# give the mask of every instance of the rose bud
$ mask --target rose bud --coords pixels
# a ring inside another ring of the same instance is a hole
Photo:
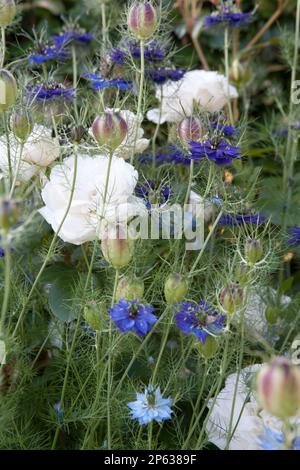
[[[186,279],[182,275],[178,273],[173,273],[168,276],[165,283],[164,291],[166,302],[170,305],[175,304],[184,300],[188,290],[188,283]]]
[[[133,301],[134,300],[139,300],[143,297],[144,291],[144,282],[141,280],[134,277],[126,276],[119,280],[116,292],[116,300],[118,301],[122,299]]]
[[[30,135],[33,129],[33,121],[32,119],[26,111],[22,110],[21,110],[17,112],[11,117],[10,124],[11,129],[17,139],[18,139],[22,142],[26,141]]]
[[[93,329],[97,331],[101,331],[101,307],[97,306],[96,302],[92,301],[84,308],[84,317],[89,326]]]
[[[8,71],[3,68],[0,72],[0,112],[3,112],[15,104],[17,96],[17,86],[16,81],[13,75]]]
[[[243,302],[243,291],[238,285],[232,284],[231,285],[223,289],[220,295],[220,302],[227,314],[232,315],[242,306]]]
[[[4,27],[4,28],[12,24],[13,21],[16,14],[16,7],[15,0],[0,0],[0,27]]]
[[[249,239],[246,241],[245,250],[245,257],[249,263],[249,264],[254,265],[259,261],[260,261],[263,256],[263,250],[261,242],[259,239]]]
[[[187,144],[191,141],[197,141],[202,137],[203,133],[201,123],[199,119],[194,117],[188,117],[186,118],[185,118],[179,123],[178,128],[178,134],[179,138],[183,144]]]
[[[300,406],[300,369],[287,358],[283,357],[276,358],[269,364],[264,365],[257,375],[257,387],[258,397],[262,408],[271,414],[282,419],[290,418],[298,413]]]
[[[92,126],[92,131],[95,138],[99,145],[103,145],[113,150],[120,146],[120,145],[127,136],[127,125],[124,119],[120,115],[119,113],[112,113],[106,112],[99,115],[95,120]]]
[[[115,269],[126,267],[130,262],[132,258],[134,249],[134,241],[130,238],[125,238],[125,233],[123,228],[119,224],[114,231],[109,229],[102,239],[101,247],[103,255],[107,262],[111,264]]]
[[[12,226],[17,222],[19,214],[19,204],[17,201],[7,198],[2,198],[0,201],[0,228],[7,232],[11,226]]]
[[[150,38],[155,32],[157,28],[158,23],[158,19],[156,10],[150,2],[137,2],[133,4],[128,13],[128,17],[127,22],[129,28],[134,35],[140,40],[144,40]]]

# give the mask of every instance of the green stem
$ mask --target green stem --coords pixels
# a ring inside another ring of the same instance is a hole
[[[155,366],[152,376],[151,381],[152,385],[155,386],[155,382],[159,367],[162,357],[168,338],[172,323],[172,319],[167,317],[167,328],[165,328],[158,357]],[[171,308],[167,308],[168,311]]]
[[[5,319],[9,302],[10,290],[11,280],[10,282],[11,270],[11,256],[9,246],[8,234],[6,233],[3,237],[3,246],[5,254],[4,261],[5,265],[4,270],[4,293],[2,306],[1,310],[0,327],[0,334],[3,334],[4,330]]]
[[[106,2],[102,1],[101,5],[101,9],[102,27],[102,53],[105,53],[107,38],[107,29],[106,12],[106,8],[105,3]]]
[[[231,101],[230,96],[230,86],[229,82],[230,78],[230,74],[229,69],[230,71],[229,64],[229,29],[230,28],[226,27],[224,33],[224,44],[225,64],[225,72],[228,84],[227,95],[228,108],[229,112],[230,120],[232,126],[234,126],[234,120]]]
[[[75,94],[74,103],[75,115],[78,121],[78,114],[77,99],[77,95],[78,75],[78,71],[77,60],[76,47],[74,44],[72,47],[72,55],[73,75],[73,87]]]
[[[154,134],[152,142],[152,166],[153,170],[155,170],[156,164],[156,143],[158,135],[160,128],[160,124],[162,113],[163,92],[163,88],[161,85],[160,89],[161,93],[159,109],[159,118]]]
[[[10,136],[8,124],[7,119],[7,114],[4,110],[3,115],[3,121],[5,132],[7,148],[7,155],[9,174],[9,181],[10,187],[12,184],[12,178],[13,180],[12,173],[12,168],[11,155],[10,140]]]
[[[4,67],[6,51],[6,34],[5,27],[1,27],[1,31],[2,45],[2,51],[1,68],[3,68]]]
[[[22,155],[24,147],[25,142],[22,141],[20,145],[20,152],[18,161],[17,166],[15,170],[15,173],[9,196],[11,199],[13,196],[13,195],[16,185],[22,160]]]
[[[139,120],[139,117],[142,116],[142,104],[143,100],[144,84],[145,67],[144,48],[145,44],[143,39],[140,42],[140,50],[141,62],[140,75],[139,94],[138,98],[137,115],[137,120]],[[130,163],[132,164],[134,159],[135,151],[137,140],[138,138],[139,126],[137,125],[135,136],[134,144],[132,149],[132,153]]]

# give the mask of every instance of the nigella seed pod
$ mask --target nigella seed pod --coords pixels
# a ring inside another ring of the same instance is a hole
[[[133,4],[128,13],[127,23],[130,30],[138,39],[142,40],[149,39],[155,32],[157,28],[158,22],[157,11],[150,2],[137,2]]]
[[[107,147],[113,150],[120,146],[124,139],[126,138],[128,129],[125,121],[119,113],[112,113],[106,112],[99,115],[95,120],[92,126],[93,134],[96,140],[99,144]]]
[[[19,203],[16,201],[12,199],[6,198],[2,198],[4,199],[0,199],[0,228],[5,232],[7,232],[11,226],[12,226],[17,222],[19,214]]]
[[[130,262],[132,258],[134,250],[134,241],[130,238],[126,237],[125,231],[122,226],[118,226],[113,229],[108,229],[106,233],[102,238],[101,247],[103,255],[107,262],[112,265],[115,269],[119,269],[127,266]]]
[[[235,284],[231,284],[231,285],[227,287],[222,290],[220,296],[220,300],[221,304],[228,315],[234,315],[235,312],[242,306],[243,302],[243,291],[239,286]]]
[[[173,273],[168,276],[165,283],[164,290],[165,297],[167,304],[172,305],[183,301],[187,293],[188,289],[188,283],[186,279],[181,274],[177,273]]]
[[[196,141],[200,140],[203,134],[202,126],[200,121],[198,118],[194,117],[189,117],[185,118],[179,123],[178,128],[178,135],[180,140],[183,144],[187,144],[191,141]]]
[[[218,347],[218,342],[215,338],[215,337],[208,335],[204,344],[199,341],[195,342],[195,347],[198,351],[206,360],[211,358],[214,357],[218,350],[219,346]]]
[[[0,0],[0,27],[4,27],[4,28],[12,24],[13,21],[16,14],[16,7],[15,0]]]
[[[0,113],[5,111],[15,104],[17,96],[17,84],[15,79],[13,75],[6,69],[2,69],[0,72]]]
[[[254,265],[263,258],[263,250],[261,242],[259,239],[249,239],[246,241],[245,250],[245,257],[250,265]]]
[[[126,276],[119,280],[116,292],[116,300],[118,301],[122,299],[133,301],[134,300],[139,300],[143,297],[144,291],[144,283],[142,280],[135,277]]]
[[[252,278],[252,273],[250,267],[246,264],[242,263],[237,267],[236,274],[236,278],[241,286],[245,286],[249,284],[251,282]]]
[[[28,112],[24,110],[21,110],[12,115],[10,122],[10,126],[12,131],[17,139],[18,139],[22,142],[26,141],[30,135],[33,129],[34,124],[32,119]]]
[[[286,419],[296,415],[300,407],[300,371],[299,366],[295,365],[287,357],[277,357],[269,364],[264,365],[257,375],[257,387],[258,397],[262,408],[271,414],[281,419]]]
[[[100,331],[101,329],[101,312],[102,308],[98,306],[97,306],[96,302],[92,301],[84,308],[84,317],[89,326],[96,331]],[[105,309],[102,310],[105,311]]]

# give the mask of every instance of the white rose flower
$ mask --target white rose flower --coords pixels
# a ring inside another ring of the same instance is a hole
[[[139,154],[144,152],[147,148],[149,146],[150,140],[143,137],[144,135],[144,131],[141,125],[143,121],[143,116],[141,115],[138,116],[132,112],[128,110],[112,109],[108,108],[104,111],[109,112],[115,112],[120,114],[125,121],[127,125],[127,135],[124,139],[122,143],[114,151],[114,155],[127,159],[131,157],[134,146],[135,148],[135,154]],[[92,132],[90,128],[90,133],[92,136]]]
[[[60,148],[58,139],[52,137],[51,130],[43,126],[35,125],[33,131],[25,143],[22,152],[22,159],[19,168],[17,182],[24,182],[29,180],[34,176],[40,173],[43,173],[43,169],[49,165],[60,156]],[[12,170],[12,174],[14,177],[17,170],[20,154],[21,145],[11,132],[9,136],[10,148],[10,154]],[[0,168],[4,177],[7,177],[9,173],[9,167],[7,153],[7,143],[5,135],[0,137]]]
[[[162,95],[161,97],[161,86],[157,87],[156,97],[160,102],[162,97],[162,101],[161,118],[159,109],[152,109],[147,114],[147,118],[154,123],[163,123],[168,122],[179,123],[184,117],[193,115],[195,103],[202,109],[211,113],[220,111],[227,104],[228,94],[230,99],[238,97],[238,93],[235,87],[228,84],[227,78],[218,72],[201,70],[195,70],[186,73],[180,81],[176,82],[168,81],[162,88]]]
[[[138,178],[138,174],[134,167],[123,160],[114,156],[112,160],[105,207],[103,207],[103,201],[109,161],[107,156],[91,157],[87,155],[78,155],[77,175],[74,194],[69,212],[58,235],[63,241],[78,245],[94,240],[97,236],[101,237],[102,230],[106,224],[113,224],[117,221],[121,223],[126,223],[128,219],[136,215],[145,215],[146,211],[143,201],[133,195]],[[52,170],[49,181],[42,190],[42,196],[45,206],[39,211],[56,232],[63,219],[70,199],[74,170],[75,157],[67,157],[61,164],[55,166]],[[102,224],[98,223],[103,215]]]
[[[281,431],[283,424],[281,420],[273,416],[261,409],[251,388],[255,374],[262,366],[262,364],[258,364],[242,369],[239,379],[232,421],[231,432],[236,429],[229,445],[229,450],[257,450],[261,449],[258,437],[264,434],[264,428],[267,427],[274,431]],[[229,429],[230,419],[234,397],[234,392],[237,378],[237,374],[235,373],[228,376],[223,390],[219,393],[206,427],[206,431],[208,435],[208,440],[224,451],[227,440],[227,433]],[[300,426],[300,414],[290,421],[296,426]],[[212,405],[212,399],[209,402],[209,409]]]

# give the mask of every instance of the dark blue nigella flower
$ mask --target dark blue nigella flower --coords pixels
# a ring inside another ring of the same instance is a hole
[[[234,159],[240,158],[240,148],[232,145],[225,140],[221,140],[218,142],[213,142],[212,140],[208,140],[203,142],[191,142],[190,145],[191,159],[198,159],[207,158],[211,161],[220,166],[227,165],[231,164]]]
[[[48,84],[44,85],[36,85],[27,89],[31,97],[37,100],[42,101],[50,101],[56,98],[68,99],[72,99],[75,95],[75,90],[72,88],[66,88],[59,84]]]
[[[212,15],[204,17],[204,24],[206,28],[217,26],[222,24],[231,28],[241,27],[242,26],[246,26],[249,22],[251,18],[252,14],[251,12],[247,13],[243,13],[238,11],[230,12],[225,6],[222,12],[217,13],[213,13]]]
[[[202,299],[199,303],[183,302],[179,305],[179,309],[176,315],[176,324],[184,334],[195,334],[203,345],[206,341],[208,335],[216,335],[222,333],[224,330],[226,317],[224,315],[220,315],[204,301]]]
[[[110,315],[111,313],[111,318],[116,324],[122,333],[130,331],[134,332],[140,336],[143,336],[151,330],[152,326],[157,320],[156,316],[152,314],[153,310],[153,306],[140,304],[137,300],[131,301],[121,299],[116,305],[109,309]]]
[[[114,49],[113,49],[110,55],[110,57],[111,61],[118,65],[123,65],[128,55],[126,52],[121,49],[116,48]]]
[[[264,223],[266,219],[264,215],[260,213],[256,214],[248,213],[244,213],[246,214],[238,214],[234,215],[226,214],[222,215],[219,221],[220,226],[221,225],[225,225],[234,226],[242,225],[246,224],[259,225]]]
[[[66,51],[60,49],[55,46],[49,46],[42,49],[38,52],[31,54],[28,59],[30,64],[40,64],[54,59],[54,60],[58,61],[66,59],[69,55]]]
[[[89,33],[83,33],[72,31],[68,31],[57,35],[53,36],[53,40],[57,48],[63,48],[71,44],[72,43],[76,43],[76,44],[81,46],[85,46],[90,44],[94,37],[95,36]]]
[[[217,132],[221,134],[226,138],[228,138],[236,136],[238,133],[237,129],[230,125],[221,124],[217,123],[212,123],[211,125],[212,129],[217,131]]]
[[[148,179],[144,184],[138,184],[135,190],[137,195],[145,200],[147,209],[151,210],[152,205],[160,206],[164,204],[169,200],[170,194],[170,188],[167,186],[156,185],[153,181]]]
[[[0,246],[0,258],[3,258],[5,256],[5,252],[2,246]]]
[[[85,73],[84,77],[92,82],[92,87],[97,90],[99,90],[112,87],[118,88],[123,91],[125,91],[132,90],[133,86],[133,82],[129,80],[118,78],[110,80],[105,80],[104,78],[99,75],[90,73]]]
[[[185,73],[186,72],[182,69],[175,69],[163,68],[160,68],[156,69],[146,69],[145,74],[145,75],[158,85],[162,85],[168,81],[178,81],[182,79]]]
[[[300,244],[300,228],[297,227],[289,230],[290,236],[288,243],[290,246],[294,246]]]
[[[262,450],[266,450],[270,451],[277,450],[300,450],[300,436],[295,437],[289,444],[289,447],[287,447],[287,443],[284,434],[281,432],[276,431],[266,427],[264,429],[264,434],[258,436],[258,441],[260,446]]]
[[[133,42],[128,42],[130,43],[125,43],[118,48],[114,48],[110,54],[110,58],[112,62],[119,65],[123,65],[127,59],[131,56],[133,59],[140,60],[140,44]],[[144,51],[144,55],[145,61],[153,63],[160,62],[164,60],[166,55],[165,51],[160,44],[156,41],[152,41],[145,45]]]

